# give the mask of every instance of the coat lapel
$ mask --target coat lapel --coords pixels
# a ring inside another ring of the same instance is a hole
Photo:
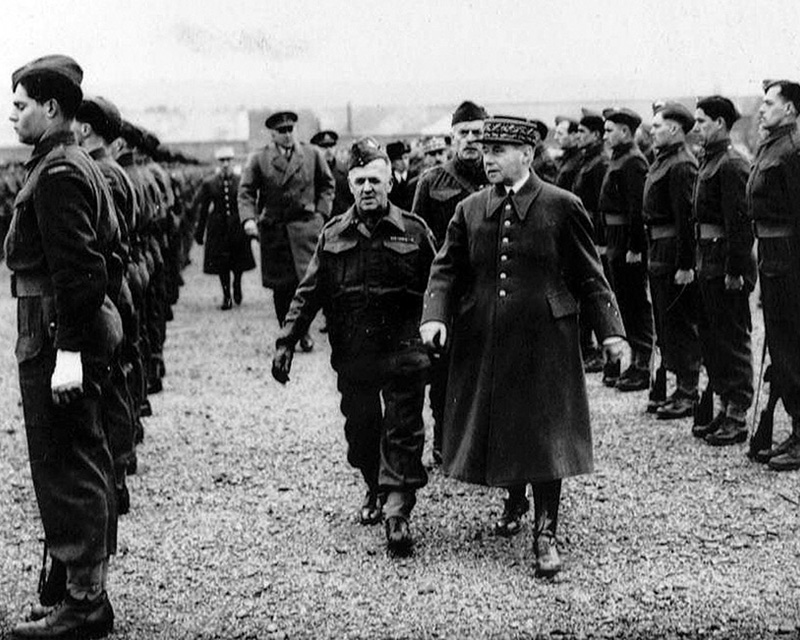
[[[286,184],[291,178],[303,165],[305,156],[300,145],[295,145],[294,149],[286,167],[281,184],[282,185]]]

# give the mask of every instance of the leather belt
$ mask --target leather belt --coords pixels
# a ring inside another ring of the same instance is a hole
[[[624,215],[618,214],[613,214],[605,213],[603,215],[606,226],[625,226],[629,224],[628,218]]]
[[[661,225],[657,226],[648,227],[648,234],[651,241],[677,237],[678,234],[677,229],[674,225]]]
[[[54,295],[53,285],[49,275],[18,272],[11,275],[11,292],[13,297],[37,297],[50,296]]]
[[[702,240],[712,240],[726,237],[726,229],[721,225],[709,223],[700,223],[698,226],[698,238]]]
[[[755,236],[760,239],[781,238],[793,237],[796,234],[794,226],[789,224],[770,222],[764,222],[756,221],[754,227]]]

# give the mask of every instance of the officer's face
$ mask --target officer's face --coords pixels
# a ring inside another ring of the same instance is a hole
[[[512,185],[523,177],[529,168],[533,158],[533,148],[529,145],[524,145],[493,143],[483,144],[483,159],[485,171],[489,182],[493,184],[499,184]]]
[[[625,143],[629,142],[630,136],[629,130],[627,126],[609,121],[606,121],[604,125],[604,140],[606,145],[612,149]]]
[[[442,165],[446,163],[448,159],[447,153],[446,149],[435,152],[426,153],[424,157],[424,163],[426,167],[432,167]]]
[[[562,119],[557,125],[554,134],[554,138],[557,144],[563,149],[569,149],[575,147],[575,134],[569,132],[570,122]]]
[[[230,175],[233,170],[233,158],[223,158],[219,160],[220,171],[224,175]]]
[[[460,159],[473,162],[479,160],[482,156],[481,144],[477,142],[481,135],[483,130],[483,120],[476,120],[457,123],[452,127],[453,148],[456,156]]]
[[[276,145],[286,148],[292,147],[294,143],[294,126],[290,124],[287,124],[271,130],[272,138]]]
[[[360,212],[367,212],[385,209],[388,203],[388,195],[391,189],[392,180],[390,167],[383,159],[377,159],[362,167],[354,167],[349,171],[348,178],[350,189],[354,197],[356,206]]]
[[[784,99],[780,92],[780,86],[771,86],[765,94],[759,109],[759,125],[763,128],[768,130],[792,122],[797,116],[791,102]]]
[[[12,110],[9,118],[20,142],[24,144],[35,144],[46,131],[50,122],[49,116],[54,110],[53,100],[44,103],[40,103],[30,97],[22,84],[18,84],[13,97]]]
[[[723,118],[712,120],[702,109],[698,108],[695,112],[695,123],[694,130],[698,135],[702,145],[706,146],[724,137],[726,130]]]

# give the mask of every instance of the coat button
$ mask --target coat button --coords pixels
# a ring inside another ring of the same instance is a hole
[[[508,256],[505,254],[501,254],[500,258],[501,262],[505,262],[508,260]]]
[[[500,279],[504,279],[503,280],[507,278],[507,274],[505,272],[501,272],[499,275]]]
[[[505,220],[504,223],[504,227],[510,227],[511,225],[511,221],[509,220]]]
[[[506,204],[504,208],[505,208],[506,211],[510,211],[512,207],[511,206],[510,204]]]
[[[506,297],[507,293],[506,290],[502,289],[499,292],[499,296],[502,297]]]
[[[505,237],[502,238],[502,243],[504,244],[508,244],[509,242],[509,238]]]

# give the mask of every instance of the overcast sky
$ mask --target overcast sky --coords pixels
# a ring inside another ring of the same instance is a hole
[[[399,104],[453,104],[466,97],[483,102],[645,98],[698,95],[718,91],[739,95],[758,93],[763,77],[800,77],[800,1],[796,0],[442,0],[213,0],[85,0],[80,2],[29,0],[7,6],[0,27],[0,74],[7,78],[16,67],[47,52],[71,54],[84,68],[86,93],[101,93],[129,109],[150,106],[316,106]]]

